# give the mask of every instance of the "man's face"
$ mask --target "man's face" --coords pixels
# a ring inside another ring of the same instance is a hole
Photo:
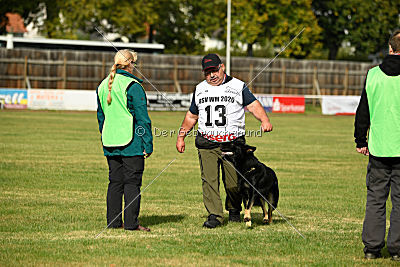
[[[213,86],[217,86],[223,83],[225,72],[225,68],[224,64],[220,64],[218,67],[214,67],[206,69],[204,72],[205,78],[208,84],[212,85]]]

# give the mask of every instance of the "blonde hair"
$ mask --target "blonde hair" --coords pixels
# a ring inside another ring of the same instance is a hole
[[[109,92],[107,98],[107,104],[111,104],[112,99],[111,97],[111,93],[112,85],[116,72],[117,69],[125,69],[131,64],[137,61],[137,53],[132,50],[124,49],[125,50],[121,50],[116,53],[114,59],[114,63],[112,67],[110,72],[110,76],[108,84],[108,88]]]

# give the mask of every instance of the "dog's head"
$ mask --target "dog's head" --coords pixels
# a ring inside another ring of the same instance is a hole
[[[228,142],[230,143],[224,143],[220,146],[222,153],[223,157],[228,160],[235,164],[235,165],[241,162],[244,162],[246,159],[254,157],[254,154],[253,154],[256,149],[256,147],[250,146],[245,144],[232,142]]]

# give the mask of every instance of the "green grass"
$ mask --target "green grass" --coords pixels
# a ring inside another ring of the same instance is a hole
[[[369,262],[363,259],[361,234],[366,198],[365,179],[367,158],[356,153],[353,141],[353,117],[322,116],[313,110],[304,114],[269,114],[275,130],[260,137],[248,137],[248,143],[257,146],[256,156],[276,171],[279,180],[280,198],[278,210],[305,236],[305,240],[275,211],[273,224],[268,226],[262,225],[262,211],[257,206],[253,211],[254,229],[246,229],[244,223],[225,223],[222,227],[212,230],[201,228],[207,214],[202,202],[201,182],[197,154],[192,136],[187,138],[186,153],[178,154],[175,148],[176,135],[154,138],[155,152],[147,161],[142,189],[153,180],[167,164],[176,158],[169,168],[143,193],[140,220],[142,224],[151,228],[151,233],[107,229],[94,239],[106,226],[106,196],[108,169],[102,151],[95,113],[12,111],[5,110],[0,112],[0,233],[0,265],[151,265],[155,266],[172,265],[194,265],[233,266],[246,265],[327,266],[392,264],[386,250],[384,259]],[[184,116],[183,112],[150,112],[154,127],[169,131],[177,130]],[[251,116],[247,114],[247,130],[259,129],[259,123]]]

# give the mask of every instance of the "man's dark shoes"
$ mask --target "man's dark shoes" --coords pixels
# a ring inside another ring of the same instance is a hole
[[[209,214],[207,221],[204,222],[203,227],[210,228],[216,228],[216,227],[221,225],[221,223],[218,219],[217,221],[217,216],[213,214],[211,214],[210,216]]]
[[[380,253],[379,252],[375,253],[367,252],[366,254],[365,252],[365,256],[364,258],[369,260],[372,259],[377,259],[382,257]]]
[[[229,213],[229,221],[232,222],[241,222],[240,211],[234,210],[230,210]]]
[[[394,255],[392,255],[391,260],[395,261],[400,262],[400,255],[396,254]]]

